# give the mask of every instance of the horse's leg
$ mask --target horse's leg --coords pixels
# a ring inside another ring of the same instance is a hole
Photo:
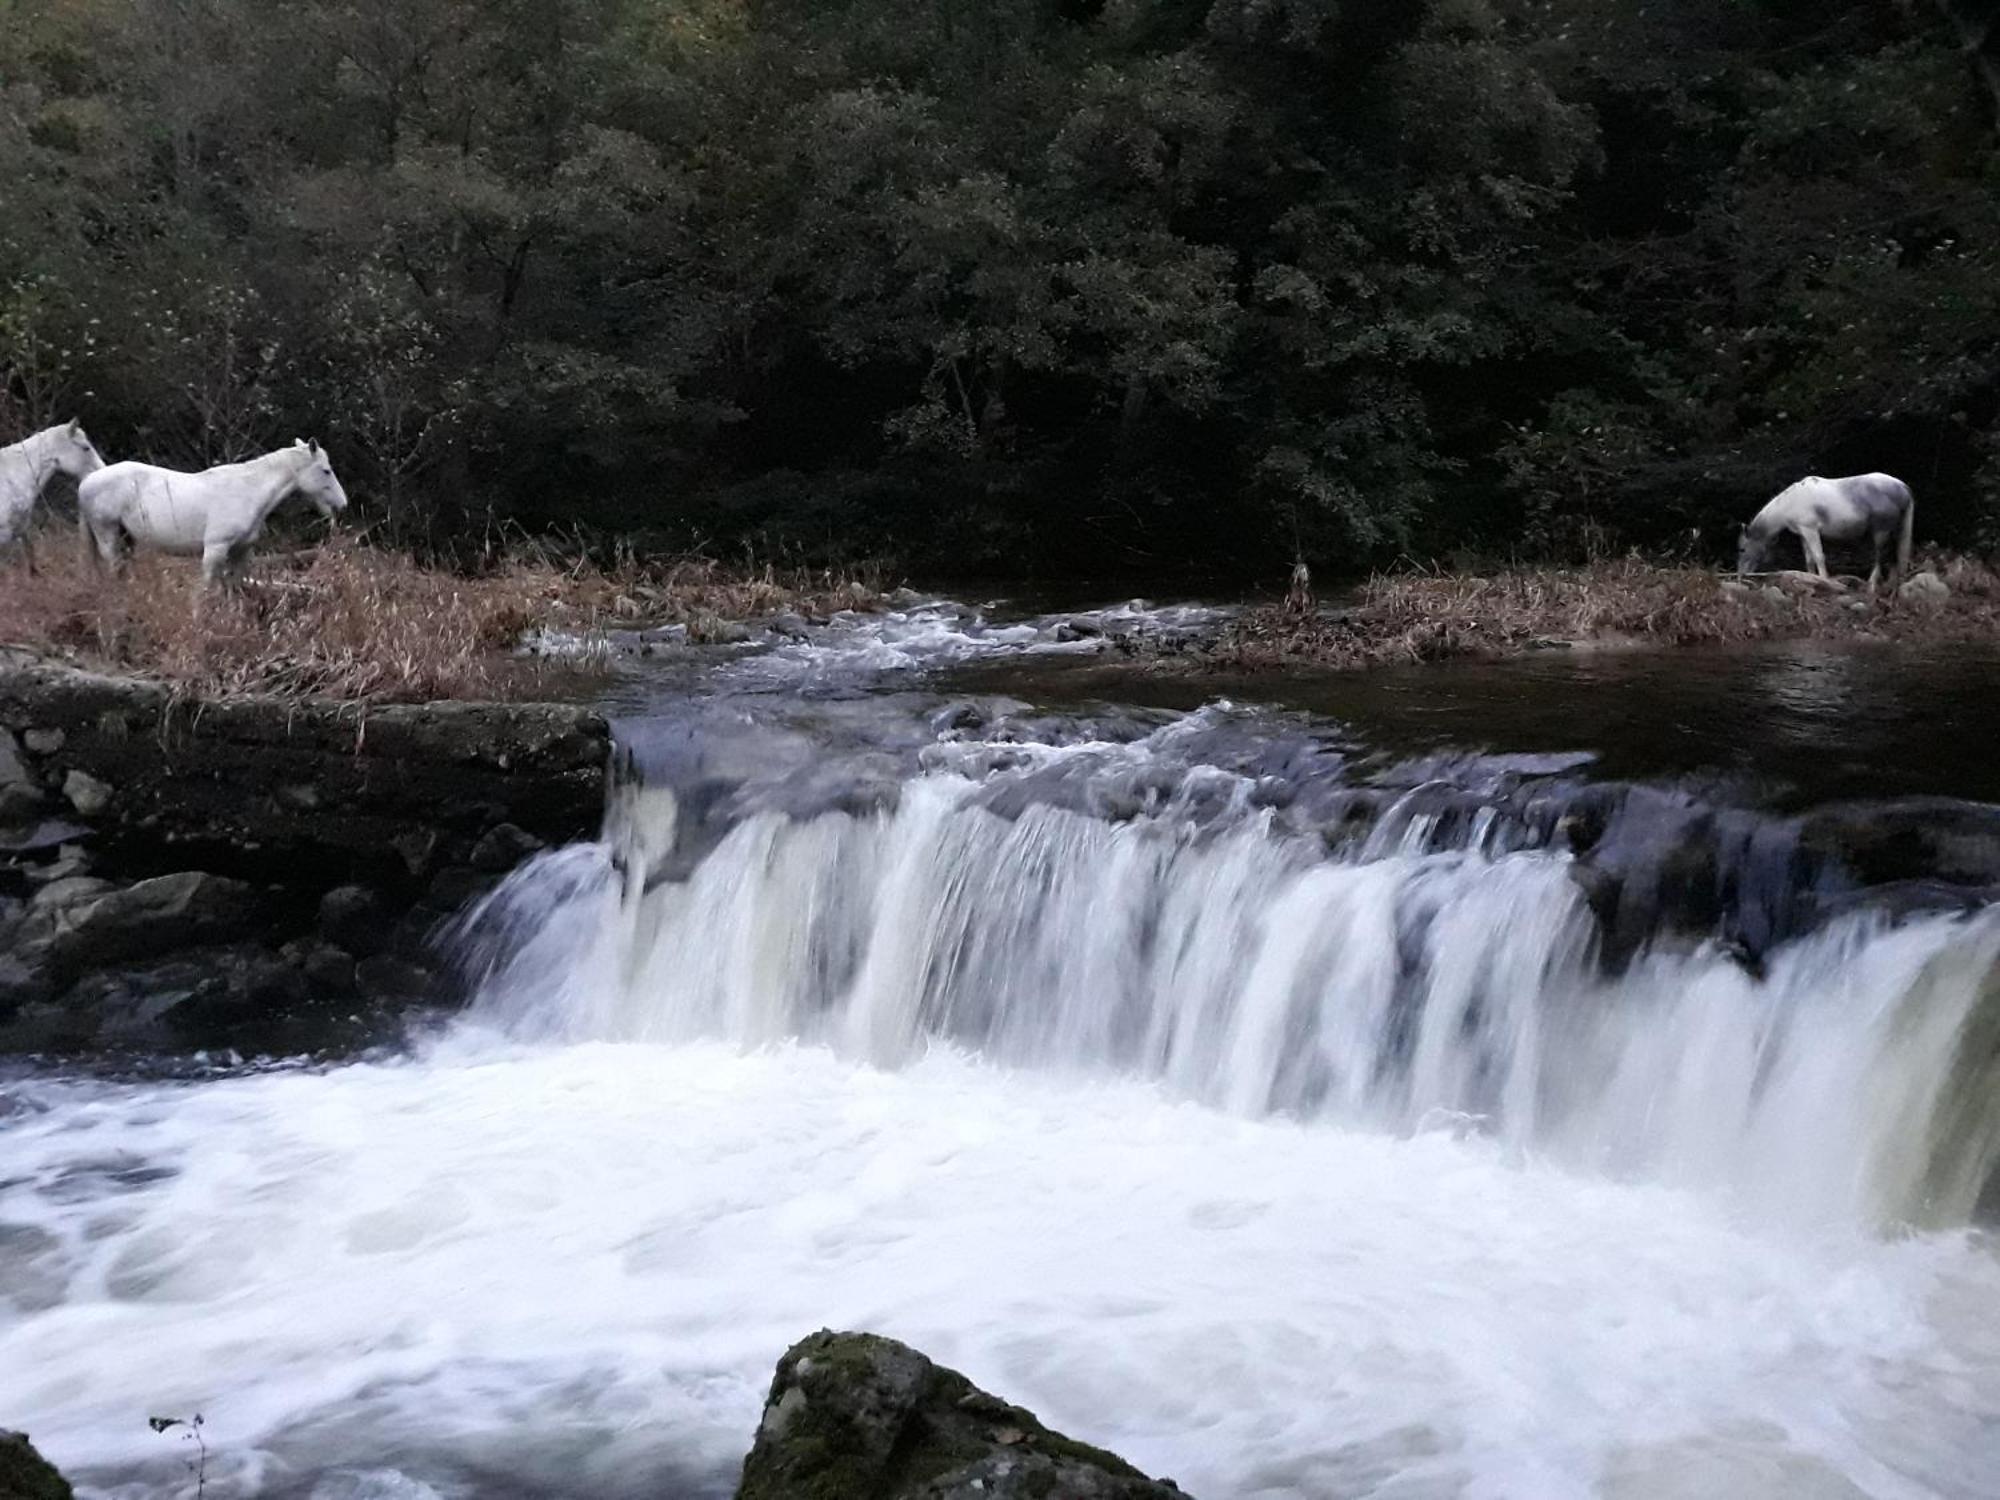
[[[1872,566],[1867,582],[1868,592],[1872,595],[1878,591],[1880,583],[1885,536],[1881,531],[1871,528],[1870,535],[1872,551]]]
[[[86,520],[81,522],[84,544],[95,574],[101,577],[107,570],[113,577],[122,576],[125,570],[125,554],[121,544],[120,528],[116,522],[100,524]]]
[[[1828,579],[1828,575],[1822,541],[1818,529],[1808,528],[1801,528],[1799,532],[1809,570],[1823,580]]]
[[[211,542],[206,545],[202,554],[201,575],[198,593],[225,580],[232,550],[227,543]]]

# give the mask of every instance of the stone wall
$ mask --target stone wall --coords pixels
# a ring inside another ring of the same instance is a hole
[[[256,1024],[353,1015],[451,997],[430,940],[438,926],[537,849],[594,835],[601,819],[611,736],[600,714],[568,704],[452,704],[375,706],[263,698],[201,703],[158,683],[108,677],[18,656],[0,660],[0,1049],[225,1041]]]

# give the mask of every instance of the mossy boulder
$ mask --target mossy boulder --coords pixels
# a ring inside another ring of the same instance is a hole
[[[869,1334],[821,1331],[796,1344],[780,1361],[736,1500],[1091,1500],[1185,1500],[1172,1482],[1151,1479],[1116,1456],[1049,1430],[1031,1414],[977,1389],[966,1377],[891,1339]]]
[[[67,1480],[36,1451],[25,1434],[0,1430],[0,1500],[73,1500],[73,1491]]]

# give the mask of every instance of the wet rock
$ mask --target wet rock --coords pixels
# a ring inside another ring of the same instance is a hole
[[[68,986],[50,1004],[24,1002],[0,1042],[11,1047],[130,1045],[156,1048],[222,1044],[243,1034],[244,1028],[270,1025],[304,1014],[330,997],[316,992],[300,967],[258,942],[191,947],[163,959],[97,967]]]
[[[1951,595],[1951,588],[1935,573],[1926,571],[1916,574],[1903,582],[1897,590],[1898,597],[1906,602],[1930,605],[1937,605],[1948,601]]]
[[[700,616],[690,623],[688,633],[689,642],[702,645],[730,645],[746,643],[752,639],[752,631],[741,622],[709,616]]]
[[[949,705],[935,714],[931,721],[934,731],[938,733],[967,733],[985,728],[989,721],[985,710],[977,703],[966,701]]]
[[[0,827],[18,828],[30,823],[38,816],[44,801],[42,793],[30,784],[0,784]]]
[[[1916,918],[1946,913],[1969,914],[2000,900],[2000,887],[1965,887],[1932,880],[1907,880],[1830,895],[1820,900],[1816,914],[1821,921],[1831,921],[1851,913],[1868,912],[1896,925]]]
[[[368,1000],[388,1002],[420,1000],[431,996],[434,980],[430,971],[412,962],[387,954],[379,954],[361,961],[354,967],[357,991]]]
[[[252,932],[262,917],[262,902],[247,884],[197,870],[145,880],[132,886],[37,914],[52,919],[46,941],[48,961],[60,974],[80,973],[92,968],[164,955],[186,947],[232,940]]]
[[[103,813],[111,804],[113,792],[109,785],[81,770],[71,770],[63,782],[63,795],[80,817],[93,818]]]
[[[809,627],[803,617],[794,613],[782,613],[771,618],[766,624],[766,631],[796,641],[805,641],[809,639]]]
[[[31,854],[58,847],[90,831],[81,825],[57,818],[33,817],[11,823],[0,815],[0,851],[17,854]],[[7,801],[4,791],[0,791],[0,806]]]
[[[406,829],[389,839],[390,846],[401,859],[406,870],[412,876],[421,876],[427,871],[438,846],[439,838],[436,829],[427,827],[414,827]]]
[[[1942,798],[1907,798],[1894,802],[1841,804],[1818,809],[1800,822],[1800,848],[1847,886],[1876,886],[1915,881],[1939,881],[1966,887],[2000,885],[2000,809]]]
[[[9,1016],[24,1006],[48,999],[53,991],[53,986],[44,969],[28,962],[15,952],[0,953],[0,1019]]]
[[[80,845],[65,844],[58,847],[57,858],[48,864],[31,869],[27,877],[31,883],[42,886],[87,873],[90,865],[89,857]]]
[[[29,728],[22,736],[22,741],[30,753],[42,758],[59,753],[67,742],[67,736],[61,728]]]
[[[23,757],[19,745],[11,731],[0,726],[0,786],[26,786],[32,788],[37,785],[35,775]]]
[[[73,1500],[73,1490],[67,1480],[36,1451],[25,1434],[0,1430],[0,1500]]]
[[[127,968],[107,967],[88,974],[64,991],[57,1005],[64,1033],[82,1042],[167,1046],[244,1020],[250,1013],[242,959],[231,951],[203,951]]]
[[[314,996],[334,1000],[345,1000],[358,994],[357,967],[354,957],[341,948],[329,945],[313,949],[303,959],[301,973]]]
[[[542,840],[511,823],[501,823],[488,830],[474,845],[467,860],[474,870],[495,874],[505,874],[546,847]]]
[[[368,956],[386,946],[392,925],[377,895],[366,887],[347,884],[328,891],[320,900],[317,916],[318,931],[332,944],[359,956]]]
[[[71,875],[51,880],[35,893],[29,905],[36,911],[52,910],[99,898],[111,892],[115,887],[111,881],[81,875]]]
[[[1052,1432],[1026,1411],[984,1393],[964,1377],[898,1342],[872,1334],[819,1332],[795,1345],[780,1361],[736,1497],[741,1500],[994,1500],[1180,1500],[1181,1492],[1169,1482],[1152,1480],[1114,1455]]]
[[[435,953],[435,941],[438,933],[448,925],[455,913],[426,901],[417,904],[402,914],[391,931],[386,951],[426,967]]]
[[[451,867],[439,872],[432,880],[427,891],[427,900],[433,905],[449,911],[460,909],[490,892],[496,882],[495,875],[466,867]]]

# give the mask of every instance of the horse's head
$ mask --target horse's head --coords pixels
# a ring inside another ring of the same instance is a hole
[[[343,487],[335,474],[328,456],[318,443],[299,439],[294,446],[304,454],[304,460],[298,472],[297,489],[329,520],[346,508],[348,501]]]
[[[55,468],[79,480],[102,468],[106,465],[77,419],[73,419],[64,426],[54,429],[50,454]]]
[[[1764,571],[1770,547],[1770,539],[1759,535],[1747,524],[1741,529],[1738,550],[1737,571],[1740,576]]]

